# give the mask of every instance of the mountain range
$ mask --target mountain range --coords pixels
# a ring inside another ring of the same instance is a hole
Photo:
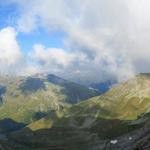
[[[0,123],[1,133],[5,133],[0,140],[0,144],[3,149],[22,150],[99,150],[150,150],[150,74],[140,74],[124,82],[116,84],[103,94],[98,90],[90,88],[65,80],[54,75],[28,77],[12,78],[7,77],[5,78],[1,78],[1,98],[0,115],[1,121]],[[14,129],[5,128],[4,123],[12,122],[12,124],[17,124]]]
[[[62,112],[62,110],[78,102],[99,94],[98,90],[91,89],[82,85],[69,81],[63,79],[54,75],[50,74],[48,75],[37,75],[29,77],[14,77],[6,76],[0,77],[0,98],[1,102],[0,111],[0,119],[3,119],[7,118],[12,119],[17,122],[21,122],[27,124],[35,120],[37,120],[43,117],[49,112],[53,111]]]

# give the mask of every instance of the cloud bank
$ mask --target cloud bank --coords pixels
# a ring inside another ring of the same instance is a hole
[[[26,68],[30,68],[30,72],[41,71],[41,72],[48,71],[54,73],[60,74],[65,77],[86,82],[94,82],[108,79],[109,78],[116,78],[119,80],[125,79],[139,72],[150,72],[150,58],[149,60],[150,52],[150,20],[149,16],[150,10],[150,2],[147,0],[104,0],[85,0],[87,1],[79,0],[26,0],[21,1],[19,0],[11,0],[12,2],[17,4],[20,9],[21,13],[20,17],[17,20],[17,31],[22,32],[29,33],[41,27],[46,29],[49,33],[57,31],[63,32],[67,35],[64,39],[64,48],[45,47],[39,43],[36,44],[28,55],[28,59],[30,59],[32,63],[28,64]],[[13,50],[15,46],[14,55],[19,55],[19,49],[15,41],[11,49]],[[4,61],[2,57],[0,57],[0,61]],[[12,41],[14,41],[13,37]]]
[[[6,27],[8,28],[5,28],[1,30],[0,31],[0,73],[14,73],[18,72],[18,68],[22,66],[24,64],[22,63],[23,59],[24,59],[21,51],[17,41],[16,38],[17,33],[16,33],[15,29],[11,27]]]

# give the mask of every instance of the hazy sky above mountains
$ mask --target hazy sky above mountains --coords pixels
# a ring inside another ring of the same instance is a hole
[[[55,73],[61,76],[68,77],[72,79],[85,81],[89,80],[93,82],[115,77],[119,80],[124,79],[138,72],[150,72],[150,15],[150,0],[85,0],[87,1],[79,0],[8,0],[4,1],[0,0],[0,71],[5,73],[26,74],[32,74],[38,72],[46,72]]]

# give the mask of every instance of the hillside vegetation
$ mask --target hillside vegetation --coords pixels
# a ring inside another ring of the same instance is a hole
[[[86,101],[80,103],[74,106],[70,109],[69,115],[76,116],[89,116],[97,118],[101,117],[107,119],[111,119],[130,120],[137,119],[139,115],[150,112],[150,75],[148,74],[140,74],[135,77],[112,88],[107,92],[104,94],[100,96],[94,97]]]
[[[0,113],[0,118],[1,120],[7,118],[9,118],[15,121],[25,123],[27,124],[36,120],[38,120],[42,118],[47,115],[47,114],[55,111],[61,113],[63,113],[64,110],[69,107],[73,104],[86,99],[95,95],[99,95],[97,91],[81,85],[65,80],[54,75],[47,75],[45,76],[21,77],[12,77],[6,76],[0,77],[0,86],[1,84],[0,93],[1,98]]]
[[[106,149],[109,150],[149,150],[150,144],[149,146],[150,120],[150,74],[140,74],[133,78],[114,87],[104,94],[103,95],[94,97],[87,100],[74,105],[64,111],[63,115],[56,117],[60,115],[55,113],[51,114],[53,116],[48,116],[36,121],[22,129],[9,135],[9,140],[19,143],[24,147],[25,146],[34,150],[35,149],[43,150],[47,149],[51,150],[55,149],[56,150],[102,150]],[[56,118],[51,120],[52,117]]]

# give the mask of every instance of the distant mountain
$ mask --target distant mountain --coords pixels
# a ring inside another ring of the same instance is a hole
[[[93,97],[95,95],[99,95],[100,93],[100,92],[94,89],[89,88],[80,84],[72,82],[66,80],[51,74],[47,75],[47,81],[56,85],[60,86],[64,88],[62,91],[62,93],[66,94],[67,96],[68,94],[68,100],[69,102],[75,104],[73,103],[77,103],[81,101],[82,100],[88,99],[86,98],[89,97]]]
[[[11,119],[17,122],[24,123],[29,123],[44,117],[45,116],[49,113],[52,112],[57,111],[61,113],[62,113],[64,109],[70,107],[71,105],[86,99],[88,98],[99,94],[96,90],[90,89],[87,87],[80,85],[76,83],[65,80],[57,76],[53,75],[34,75],[36,76],[24,77],[19,77],[1,76],[0,79],[0,118],[1,120],[7,118]]]
[[[113,80],[109,80],[102,82],[98,83],[94,83],[90,85],[90,87],[99,91],[102,93],[104,93],[108,91],[113,85],[117,84],[117,81]]]
[[[98,96],[91,98],[86,101],[81,102],[65,110],[64,114],[60,118],[55,112],[48,117],[48,116],[36,121],[24,128],[10,135],[9,136],[9,140],[19,143],[23,146],[32,146],[32,150],[38,148],[41,150],[49,149],[66,150],[105,150],[103,149],[112,150],[149,150],[150,136],[150,74],[140,74],[133,78],[114,87],[104,94],[100,96]]]

